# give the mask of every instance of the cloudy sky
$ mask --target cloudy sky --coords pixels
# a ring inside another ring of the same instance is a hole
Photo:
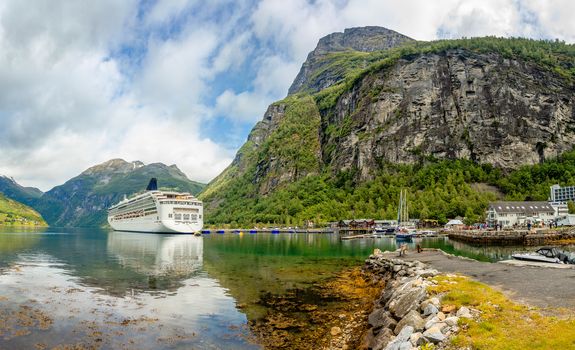
[[[191,179],[208,182],[227,166],[253,126],[262,116],[268,104],[285,96],[307,54],[322,36],[351,27],[370,25],[384,26],[420,40],[491,35],[555,39],[575,43],[575,2],[568,0],[279,0],[244,1],[238,0],[94,0],[1,0],[0,5],[0,174],[14,177],[19,183],[47,190],[66,181],[90,166],[113,158],[177,164]]]

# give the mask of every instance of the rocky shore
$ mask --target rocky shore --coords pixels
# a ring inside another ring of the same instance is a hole
[[[369,328],[364,336],[363,347],[373,350],[406,350],[422,348],[434,344],[436,349],[444,347],[450,336],[459,331],[459,318],[473,318],[474,311],[464,307],[458,309],[450,305],[442,305],[439,296],[431,296],[427,289],[437,283],[431,278],[439,274],[437,270],[429,268],[423,263],[416,261],[405,261],[384,256],[377,248],[372,255],[365,261],[364,270],[372,273],[375,279],[384,280],[386,285],[376,301],[373,310],[368,317]]]

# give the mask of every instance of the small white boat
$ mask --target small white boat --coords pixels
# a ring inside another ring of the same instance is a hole
[[[554,247],[543,247],[532,253],[528,253],[514,254],[512,256],[514,259],[528,261],[563,264],[568,263],[575,263],[572,258],[571,260],[568,255]]]

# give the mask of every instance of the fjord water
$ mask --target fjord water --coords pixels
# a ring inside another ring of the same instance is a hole
[[[375,249],[396,250],[396,242],[390,238],[342,241],[336,234],[296,234],[238,233],[214,234],[197,237],[190,235],[165,235],[106,231],[97,229],[79,230],[49,228],[41,231],[16,232],[12,229],[0,230],[0,321],[0,349],[15,349],[39,347],[51,348],[58,345],[79,345],[107,349],[123,348],[128,349],[191,348],[208,349],[259,349],[250,333],[248,322],[264,315],[267,309],[257,303],[262,293],[280,294],[292,288],[298,288],[333,276],[344,268],[358,266]],[[475,248],[461,244],[454,244],[443,238],[418,240],[423,247],[437,247],[449,252],[489,261],[508,258],[514,248]]]

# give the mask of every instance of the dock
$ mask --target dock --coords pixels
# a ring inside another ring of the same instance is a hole
[[[539,230],[535,231],[521,230],[506,231],[508,230],[498,231],[472,230],[466,231],[453,231],[448,234],[449,239],[472,244],[485,245],[521,245],[526,246],[549,245],[557,244],[563,241],[575,241],[575,231],[571,230],[564,230],[560,231],[556,230]]]
[[[200,232],[203,234],[209,234],[213,233],[220,234],[237,234],[241,232],[249,234],[264,233],[270,233],[274,234],[285,233],[308,233],[319,234],[332,233],[336,232],[332,229],[326,228],[311,229],[307,229],[297,228],[299,229],[291,228],[272,228],[258,229],[254,228],[252,229],[204,229]]]

